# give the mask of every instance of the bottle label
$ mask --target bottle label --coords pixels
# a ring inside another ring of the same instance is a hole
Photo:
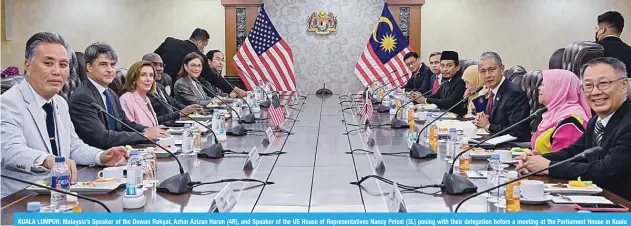
[[[512,198],[516,199],[520,198],[520,186],[514,186],[513,188],[513,192],[512,196],[513,196]]]
[[[60,175],[58,176],[52,176],[51,183],[51,187],[54,188],[59,188],[65,190],[69,190],[70,186],[70,179],[69,175]]]

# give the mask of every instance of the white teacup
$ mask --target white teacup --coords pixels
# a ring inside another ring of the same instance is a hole
[[[124,170],[126,170],[122,167],[107,167],[97,173],[98,178],[115,178],[118,182],[123,183],[125,178],[124,175]]]
[[[520,185],[520,190],[521,194],[524,198],[533,199],[539,199],[544,197],[544,183],[543,181],[533,180],[526,180],[528,181],[523,181]]]
[[[175,145],[175,138],[172,136],[169,137],[161,138],[157,143],[163,146],[171,146]]]
[[[423,121],[427,120],[428,112],[422,111],[416,113],[417,118],[421,121]]]
[[[508,150],[497,150],[497,152],[500,156],[500,162],[509,162],[513,160],[512,151]]]
[[[478,136],[477,135],[476,132],[477,134],[477,128],[473,127],[465,127],[464,129],[463,127],[463,132],[465,136],[469,138],[474,137]]]

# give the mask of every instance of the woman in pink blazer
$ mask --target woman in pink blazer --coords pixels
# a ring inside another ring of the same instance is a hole
[[[156,83],[155,82],[155,71],[150,62],[146,61],[140,61],[133,64],[130,68],[126,76],[126,80],[124,86],[125,93],[119,97],[123,109],[128,119],[148,127],[154,127],[159,125],[157,118],[147,94],[149,92],[155,92]]]

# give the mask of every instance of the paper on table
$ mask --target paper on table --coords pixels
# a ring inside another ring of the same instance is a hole
[[[514,137],[508,134],[501,136],[489,140],[484,143],[488,144],[495,145],[516,140],[516,137]]]
[[[471,171],[466,171],[467,177],[471,179],[484,179],[488,177],[488,171],[483,171],[477,170],[479,171],[475,171],[469,170]]]
[[[571,199],[569,200],[563,198],[563,197],[559,196],[555,196],[552,201],[557,204],[571,204],[575,203],[588,204],[613,204],[613,202],[601,196],[567,196],[567,195],[564,197]]]

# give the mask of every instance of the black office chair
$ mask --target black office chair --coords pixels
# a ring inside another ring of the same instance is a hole
[[[531,114],[537,110],[543,107],[538,101],[539,90],[538,90],[541,85],[543,81],[543,75],[542,71],[539,70],[535,71],[531,71],[524,74],[522,79],[521,86],[522,90],[526,93],[527,96]],[[531,121],[530,126],[532,134],[537,130],[538,125],[541,121],[543,119],[539,116]]]

